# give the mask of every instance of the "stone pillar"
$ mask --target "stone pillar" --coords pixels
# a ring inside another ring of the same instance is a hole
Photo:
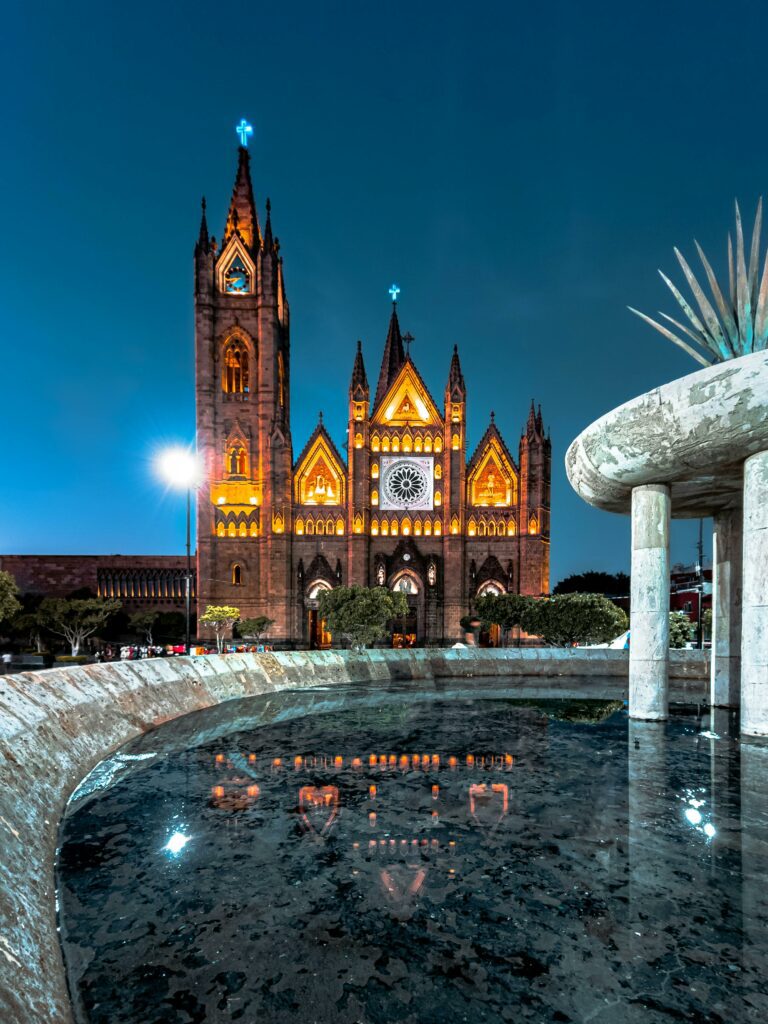
[[[747,459],[744,465],[743,572],[741,670],[741,733],[753,735],[768,735],[768,452],[762,452]]]
[[[714,518],[713,553],[713,619],[711,677],[711,704],[716,707],[738,707],[740,694],[741,623],[742,579],[742,509],[719,512]]]
[[[768,789],[765,782],[768,771],[768,748],[761,742],[742,741],[740,745],[741,815],[742,916],[743,945],[742,950],[742,983],[756,987],[761,981],[764,985],[765,967],[765,951],[768,940],[768,891],[765,878],[765,865],[768,858]]]
[[[671,510],[670,491],[668,485],[645,485],[632,489],[631,621],[629,679],[629,713],[632,718],[651,720],[667,719],[668,713],[670,568],[669,563],[669,535]]]

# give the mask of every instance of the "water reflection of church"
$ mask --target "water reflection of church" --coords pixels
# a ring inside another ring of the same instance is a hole
[[[289,312],[279,243],[273,235],[269,206],[262,229],[254,201],[247,149],[240,147],[238,168],[224,234],[219,246],[209,234],[204,212],[195,253],[196,380],[198,443],[205,463],[207,482],[198,499],[198,588],[200,609],[211,603],[236,605],[244,616],[265,614],[276,621],[270,633],[276,643],[322,647],[331,641],[317,615],[318,592],[342,584],[382,585],[405,592],[411,613],[393,628],[393,643],[451,642],[461,636],[459,621],[479,593],[508,591],[537,595],[549,590],[550,472],[551,448],[540,413],[532,405],[514,460],[492,416],[485,433],[471,456],[467,450],[465,382],[456,346],[450,360],[442,407],[434,400],[406,349],[410,339],[402,334],[394,300],[376,387],[371,395],[360,342],[353,360],[348,395],[348,427],[345,459],[321,421],[294,461],[290,424]]]

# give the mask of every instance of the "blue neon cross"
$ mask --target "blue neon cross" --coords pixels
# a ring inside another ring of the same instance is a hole
[[[244,120],[243,118],[240,123],[236,128],[236,132],[240,135],[241,146],[247,147],[247,140],[248,136],[253,134],[253,127]]]
[[[391,295],[393,303],[397,301],[397,297],[401,290],[395,283],[389,288],[389,294]]]

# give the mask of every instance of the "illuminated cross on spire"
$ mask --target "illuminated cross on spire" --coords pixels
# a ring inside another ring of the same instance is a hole
[[[399,286],[393,283],[389,290],[389,294],[391,295],[393,303],[397,303],[397,297],[401,290]]]
[[[243,147],[247,147],[247,137],[253,134],[253,127],[244,120],[246,119],[241,119],[240,125],[236,126],[236,131],[240,137],[241,144]]]

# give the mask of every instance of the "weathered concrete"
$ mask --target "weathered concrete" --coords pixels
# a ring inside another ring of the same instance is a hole
[[[741,683],[742,715],[742,732],[751,735],[768,735],[768,450],[747,459],[744,466],[743,584]]]
[[[740,684],[742,595],[742,509],[719,512],[714,519],[713,550],[713,618],[711,704],[716,707],[738,707],[740,702]]]
[[[629,513],[633,487],[661,482],[671,486],[673,515],[678,518],[707,516],[741,505],[742,465],[746,457],[768,449],[768,353],[763,351],[720,363],[671,382],[642,395],[609,412],[586,428],[571,444],[566,455],[566,468],[571,484],[585,501],[604,510]]]
[[[631,635],[629,677],[629,713],[632,718],[658,720],[668,718],[669,634],[669,558],[670,492],[666,485],[646,485],[634,489],[632,495],[631,620]]]

